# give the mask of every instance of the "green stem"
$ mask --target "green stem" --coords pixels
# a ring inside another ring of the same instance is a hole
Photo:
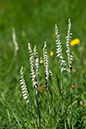
[[[55,62],[53,58],[53,65],[54,77],[54,90],[53,97],[53,101],[55,99],[55,95],[56,87],[56,77],[55,66]]]
[[[39,92],[35,90],[35,93],[36,97],[36,101],[38,112],[38,124],[37,122],[38,129],[40,128],[40,124],[41,120],[40,111],[39,107],[38,96],[39,93],[36,93],[37,92]]]
[[[73,115],[72,108],[72,94],[71,81],[71,69],[70,71],[70,93],[71,97],[70,95],[71,99],[71,129],[73,128],[73,126],[72,123],[73,125],[72,120]]]
[[[43,79],[44,82],[45,80],[45,76],[44,71],[44,67],[45,66],[41,65],[42,69]]]
[[[61,91],[62,103],[62,114],[64,110],[64,104],[63,91],[63,86],[62,82],[63,84],[62,78],[63,80],[62,75],[62,70],[61,73]],[[61,67],[61,69],[62,69],[62,68]]]
[[[54,90],[56,90],[56,77],[55,66],[55,62],[53,58],[53,63],[54,75]]]
[[[43,83],[45,81],[44,72],[44,67],[42,63],[41,65],[43,78]],[[43,90],[43,113],[44,111],[45,104],[44,103],[45,101],[44,102],[45,98],[45,92]]]

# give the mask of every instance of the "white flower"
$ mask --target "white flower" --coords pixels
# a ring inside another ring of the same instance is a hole
[[[34,47],[34,60],[35,58],[34,62],[35,66],[35,70],[36,78],[38,78],[39,71],[38,73],[39,64],[38,53],[36,48],[36,44]]]
[[[44,63],[45,75],[45,79],[48,80],[49,74],[49,64],[47,52],[46,46],[47,46],[46,42],[44,43],[43,54],[43,59],[44,57],[43,61],[44,59]]]
[[[26,103],[30,102],[28,91],[25,83],[23,72],[23,65],[20,70],[20,76],[21,74],[20,79],[20,83],[23,96],[24,99],[26,99]]]
[[[13,38],[13,42],[15,46],[15,56],[17,56],[17,52],[19,49],[18,44],[16,40],[16,38],[15,29],[13,27],[13,32],[12,36]]]
[[[58,33],[58,28],[56,24],[55,26],[55,30],[56,42],[57,50],[56,48],[57,52],[56,50],[57,56],[58,57],[59,57],[60,64],[61,68],[61,72],[67,68],[64,68],[64,66],[66,66],[65,60],[63,59],[62,52],[62,46],[60,40],[60,35]]]
[[[70,19],[69,18],[68,25],[68,30],[66,39],[66,43],[67,51],[66,51],[68,58],[68,64],[70,67],[70,64],[73,59],[73,57],[70,53],[70,43],[72,36],[71,38],[72,33],[70,33],[71,25]]]
[[[33,85],[36,90],[38,86],[38,77],[39,71],[38,73],[39,64],[38,53],[36,48],[36,44],[34,47],[33,51],[32,51],[30,43],[28,43],[28,47],[30,55],[30,59],[29,57],[30,62],[31,74],[30,73],[31,76]]]

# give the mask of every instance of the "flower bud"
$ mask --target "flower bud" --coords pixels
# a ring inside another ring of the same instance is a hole
[[[52,58],[53,60],[54,58],[54,54],[52,50],[50,54]]]
[[[42,57],[40,57],[40,64],[42,65],[44,63]]]

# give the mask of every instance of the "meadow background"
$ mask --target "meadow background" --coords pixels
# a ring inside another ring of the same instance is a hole
[[[59,28],[60,37],[62,43],[64,56],[65,54],[65,38],[67,34],[67,30],[68,20],[70,18],[72,24],[71,31],[73,34],[71,39],[78,38],[80,39],[80,44],[70,48],[74,56],[73,68],[76,70],[73,73],[73,83],[77,88],[77,95],[79,96],[80,100],[82,100],[84,105],[86,105],[86,50],[86,1],[84,0],[77,0],[79,1],[72,0],[72,2],[69,0],[60,0],[62,1],[56,0],[4,0],[0,0],[0,128],[3,129],[9,129],[11,128],[14,129],[20,128],[22,124],[24,128],[28,126],[28,121],[29,115],[27,110],[25,109],[29,108],[25,105],[24,99],[23,101],[20,85],[19,83],[20,73],[20,68],[23,64],[24,67],[25,77],[28,89],[30,85],[31,87],[30,70],[29,61],[28,42],[30,42],[33,48],[36,43],[38,51],[38,52],[40,56],[38,57],[42,56],[42,51],[45,40],[47,43],[48,54],[50,55],[50,51],[53,50],[55,54],[56,49],[55,38],[54,34],[55,30],[55,24],[57,24]],[[17,59],[13,61],[14,55],[14,46],[12,36],[12,29],[14,26],[16,34],[18,44],[19,46],[19,50],[17,54]]]

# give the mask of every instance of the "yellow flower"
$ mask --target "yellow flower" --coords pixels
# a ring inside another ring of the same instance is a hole
[[[52,50],[50,54],[53,59],[54,59],[54,54]]]
[[[80,43],[80,40],[77,38],[75,39],[70,42],[70,46],[73,46]]]

